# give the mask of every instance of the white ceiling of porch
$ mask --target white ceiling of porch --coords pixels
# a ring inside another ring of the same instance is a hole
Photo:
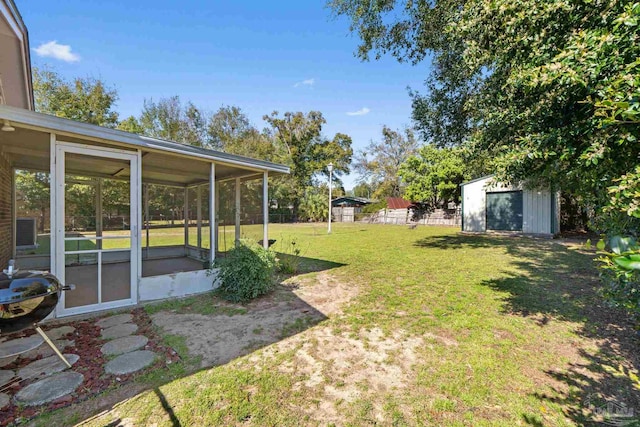
[[[159,152],[143,151],[142,156],[142,182],[183,186],[208,182],[209,178],[210,163],[191,158]],[[50,168],[50,137],[48,133],[14,126],[16,131],[10,132],[0,132],[0,154],[6,157],[14,168],[48,172]],[[74,175],[120,179],[126,179],[129,175],[128,161],[95,157],[80,156],[68,153],[66,157],[66,168],[68,173]],[[261,172],[242,168],[235,166],[216,163],[216,180],[223,180],[238,177],[261,177]],[[80,143],[91,146],[114,147],[106,141],[102,142],[85,140],[68,136],[59,136],[60,141]],[[123,149],[122,145],[113,148]]]

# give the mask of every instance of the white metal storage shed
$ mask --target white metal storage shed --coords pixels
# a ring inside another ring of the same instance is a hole
[[[509,185],[495,181],[493,176],[486,176],[462,184],[462,230],[469,232],[502,231],[512,231],[530,234],[539,234],[552,235],[559,232],[560,214],[559,192],[555,192],[548,189],[529,189],[521,185]]]

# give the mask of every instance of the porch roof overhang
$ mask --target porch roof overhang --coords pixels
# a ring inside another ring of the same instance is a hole
[[[216,180],[239,178],[251,179],[262,175],[266,170],[270,175],[289,174],[288,166],[265,161],[134,134],[13,107],[0,105],[0,122],[7,120],[17,130],[13,132],[0,132],[0,152],[13,159],[13,167],[47,171],[48,167],[49,148],[46,134],[55,133],[58,140],[95,145],[101,145],[132,150],[141,150],[143,156],[142,177],[145,182],[185,186],[208,182],[209,164],[216,163]],[[118,174],[117,164],[109,165],[108,161],[93,165],[85,163],[84,170],[74,170],[74,173],[117,178]]]

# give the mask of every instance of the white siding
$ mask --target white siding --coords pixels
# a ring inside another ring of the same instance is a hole
[[[485,185],[489,178],[475,181],[467,184],[463,184],[463,231],[476,232],[481,232],[486,231],[486,196]]]
[[[523,189],[522,186],[511,186],[500,183],[491,183],[492,177],[487,177],[478,180],[463,184],[463,231],[476,232],[486,232],[486,192],[523,190],[523,232],[533,234],[553,234],[552,205],[552,194],[548,189],[536,190]],[[553,195],[557,199],[555,217],[559,224],[559,206],[558,193]]]
[[[525,190],[523,193],[523,232],[535,234],[551,234],[551,193],[547,190]]]

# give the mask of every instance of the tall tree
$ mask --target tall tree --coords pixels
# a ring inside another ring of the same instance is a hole
[[[243,140],[249,132],[254,130],[248,118],[238,106],[222,106],[212,115],[209,121],[207,131],[212,147],[223,150]]]
[[[460,184],[468,178],[463,157],[460,149],[446,148],[438,148],[432,145],[425,145],[419,151],[417,155],[409,157],[400,167],[399,174],[406,185],[405,196],[410,200],[426,204],[428,208],[433,209],[437,208],[448,202],[460,203]]]
[[[361,182],[354,186],[354,187],[351,191],[351,192],[354,197],[371,198],[373,193],[373,189],[372,188],[368,183],[364,182]]]
[[[145,135],[153,137],[198,146],[207,146],[206,133],[207,122],[203,114],[195,105],[188,101],[184,106],[178,96],[173,96],[169,98],[162,98],[156,102],[151,99],[144,101],[143,110],[138,121]]]
[[[125,119],[119,122],[117,126],[117,129],[129,132],[131,133],[142,134],[144,133],[144,129],[136,117],[130,116]]]
[[[271,137],[267,133],[258,131],[251,123],[249,119],[238,106],[223,106],[215,113],[210,118],[207,129],[207,134],[212,148],[218,149],[233,154],[242,155],[255,158],[272,161],[277,160],[277,152]]]
[[[398,173],[403,162],[417,151],[418,145],[413,132],[410,128],[405,128],[403,132],[399,130],[395,131],[384,125],[382,131],[382,139],[378,141],[373,141],[364,149],[358,152],[355,159],[354,166],[362,181],[370,184],[374,189],[373,198],[394,197],[400,197],[402,193],[402,183]]]
[[[101,80],[93,78],[76,78],[71,81],[66,80],[53,70],[45,68],[33,68],[33,85],[36,111],[78,121],[113,128],[118,124],[118,114],[114,109],[118,96],[116,90],[107,88]]]
[[[301,201],[304,196],[307,187],[311,186],[314,174],[322,173],[327,174],[327,165],[332,162],[334,166],[334,176],[337,182],[342,174],[348,172],[353,152],[351,146],[351,138],[344,134],[337,133],[332,140],[322,136],[322,127],[326,122],[321,113],[316,111],[312,111],[307,114],[287,112],[281,118],[278,112],[274,112],[270,115],[266,115],[262,118],[272,127],[272,135],[279,147],[284,153],[292,173],[288,177],[291,202],[293,207],[293,220],[297,221]]]
[[[41,172],[32,172],[20,170],[16,172],[15,178],[16,192],[23,207],[28,210],[34,210],[39,212],[38,231],[43,233],[45,229],[45,221],[50,204],[50,181],[49,174]]]

